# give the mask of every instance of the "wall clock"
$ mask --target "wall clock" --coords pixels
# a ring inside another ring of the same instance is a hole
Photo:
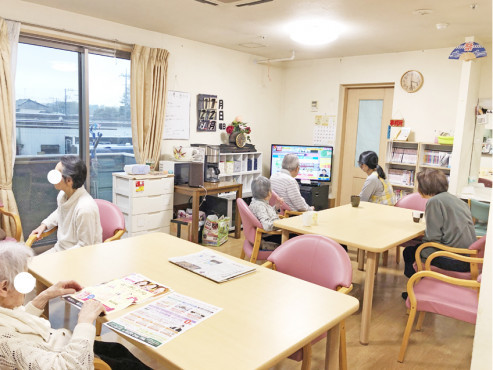
[[[419,90],[422,86],[424,81],[423,76],[421,73],[415,70],[411,70],[406,72],[402,75],[400,83],[401,83],[401,87],[407,92],[409,93],[413,93]]]
[[[247,139],[245,134],[243,133],[239,133],[236,137],[236,145],[241,148],[245,146]]]

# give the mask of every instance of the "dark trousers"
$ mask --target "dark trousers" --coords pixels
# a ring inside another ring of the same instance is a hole
[[[437,257],[432,260],[431,265],[438,267],[445,270],[455,271],[462,272],[470,272],[470,265],[469,263],[445,257]],[[417,244],[419,245],[406,247],[403,252],[403,257],[405,264],[404,271],[404,275],[410,278],[415,272],[413,265],[416,260],[415,258],[416,250],[422,244]]]
[[[135,370],[150,370],[150,368],[144,364],[133,355],[126,347],[119,343],[110,342],[94,341],[94,353],[111,367],[112,370],[126,370],[130,369]]]

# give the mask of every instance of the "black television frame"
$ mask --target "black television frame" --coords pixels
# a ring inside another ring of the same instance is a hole
[[[312,183],[331,183],[333,176],[333,164],[334,150],[333,146],[319,145],[310,145],[288,144],[271,144],[270,159],[270,174],[272,177],[272,163],[273,157],[272,159],[273,147],[276,146],[288,146],[292,147],[311,148],[330,148],[332,154],[331,159],[331,166],[330,177],[328,177],[328,180],[319,180],[321,179],[313,180],[308,180]],[[303,181],[300,179],[295,179],[299,182]]]

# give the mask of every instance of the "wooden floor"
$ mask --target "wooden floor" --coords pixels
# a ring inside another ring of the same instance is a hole
[[[375,280],[375,284],[369,346],[364,346],[359,343],[359,336],[361,317],[361,309],[346,321],[347,339],[348,369],[470,369],[474,330],[473,325],[433,314],[426,315],[421,333],[413,329],[404,364],[397,363],[397,357],[407,319],[405,303],[400,294],[405,290],[406,279],[402,273],[403,263],[396,265],[395,256],[391,251],[388,268],[380,266]],[[71,308],[70,320],[63,320],[65,307],[61,301],[50,304],[52,326],[56,328],[63,326],[73,330],[77,317],[78,310]],[[120,337],[104,327],[102,340],[121,342],[145,363],[154,369],[164,368]],[[353,265],[353,282],[354,288],[351,294],[362,302],[363,294],[364,272],[357,270],[356,251],[349,249],[349,256]],[[313,346],[312,369],[322,369],[324,364],[325,348],[325,339]],[[239,257],[244,240],[230,237],[227,243],[220,247],[213,249]],[[301,363],[286,359],[271,369],[280,370],[301,368]],[[231,370],[236,367],[231,363]]]

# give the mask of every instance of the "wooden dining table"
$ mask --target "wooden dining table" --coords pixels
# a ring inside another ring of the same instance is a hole
[[[325,332],[327,336],[325,368],[338,369],[339,323],[358,310],[359,302],[355,298],[216,251],[214,252],[235,262],[256,268],[254,272],[223,283],[217,283],[169,262],[169,258],[195,253],[206,249],[200,245],[163,233],[153,233],[101,244],[36,256],[29,264],[29,270],[35,277],[40,288],[50,286],[61,280],[73,279],[85,286],[91,286],[135,273],[139,273],[172,289],[176,292],[218,307],[222,310],[166,343],[156,348],[144,344],[129,337],[124,337],[157,361],[163,368],[200,369],[218,370],[223,369],[267,369],[289,356]],[[113,320],[146,304],[142,303],[117,312],[111,312],[99,319],[104,322]]]
[[[412,210],[366,202],[360,202],[359,207],[352,207],[351,204],[324,210],[317,212],[318,225],[303,226],[302,216],[285,218],[274,222],[274,227],[281,229],[283,242],[288,239],[290,233],[303,234],[313,234],[326,236],[338,242],[367,252],[366,270],[360,336],[360,344],[369,344],[369,337],[373,294],[375,274],[379,253],[382,253],[424,234],[425,226],[424,220],[418,223],[413,222]]]

